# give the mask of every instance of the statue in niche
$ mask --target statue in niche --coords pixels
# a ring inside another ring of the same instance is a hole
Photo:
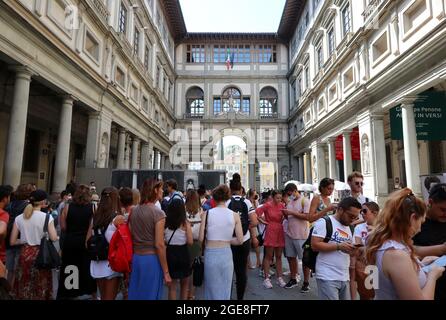
[[[282,182],[285,183],[288,179],[288,168],[289,167],[285,166],[283,167],[282,168]]]
[[[370,174],[370,159],[369,144],[369,140],[367,134],[363,134],[361,141],[362,145],[361,151],[362,149],[362,168],[363,174]]]
[[[312,164],[313,180],[314,182],[318,182],[317,167],[317,161],[316,156],[313,156],[312,160]]]
[[[99,158],[97,167],[100,168],[105,168],[106,166],[107,157],[108,153],[107,151],[108,143],[108,137],[107,133],[104,133],[102,136],[101,140]]]

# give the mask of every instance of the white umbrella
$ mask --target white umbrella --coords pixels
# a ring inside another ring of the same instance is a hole
[[[335,184],[334,189],[339,191],[342,190],[350,190],[350,186],[346,183],[341,181],[335,181]]]
[[[313,185],[311,184],[301,184],[299,185],[298,186],[298,191],[308,192],[312,192],[316,190],[315,189]]]

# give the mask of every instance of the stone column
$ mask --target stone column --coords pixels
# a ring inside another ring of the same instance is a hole
[[[372,170],[374,174],[375,184],[375,194],[378,198],[385,198],[388,194],[387,162],[386,155],[386,148],[384,132],[384,115],[371,115],[371,129],[372,131],[370,156],[373,162]]]
[[[160,155],[160,169],[164,170],[165,168],[165,158],[164,154],[160,152],[159,157]]]
[[[25,143],[26,127],[28,111],[29,94],[32,72],[25,67],[16,67],[13,69],[16,73],[15,78],[15,83],[13,97],[13,102],[11,110],[10,121],[8,133],[8,138],[6,148],[3,184],[10,185],[15,188],[20,184],[24,150]]]
[[[61,111],[59,125],[57,145],[56,154],[54,174],[54,185],[52,191],[58,193],[64,190],[66,185],[68,169],[71,138],[72,113],[74,101],[72,97],[66,97],[63,101]]]
[[[160,169],[158,165],[158,163],[159,151],[156,149],[154,149],[154,156],[153,169]]]
[[[138,160],[139,152],[138,152],[140,140],[136,137],[134,137],[132,143],[132,154],[131,165],[131,169],[139,169],[138,162]]]
[[[305,156],[301,155],[298,157],[299,161],[299,170],[298,181],[303,183],[305,182],[304,169],[304,157]]]
[[[316,167],[317,177],[317,181],[313,181],[319,183],[321,180],[327,176],[326,168],[325,155],[325,150],[323,145],[319,143],[316,147],[316,154],[317,152],[316,159],[316,163],[317,169]]]
[[[249,188],[255,188],[256,177],[255,174],[255,164],[253,163],[248,165],[249,169]],[[259,191],[258,189],[257,191]]]
[[[405,166],[406,170],[407,186],[413,190],[414,194],[421,196],[420,169],[418,150],[418,146],[414,113],[414,99],[410,98],[409,99],[405,99],[401,102],[402,114],[403,138],[404,148]]]
[[[352,172],[352,161],[351,144],[351,140],[350,136],[352,131],[351,130],[347,130],[343,132],[343,147],[344,167],[344,178],[345,182],[347,182],[347,178]]]
[[[305,152],[304,159],[305,157],[305,183],[311,184],[312,182],[312,175],[311,156],[311,152]]]
[[[335,180],[339,180],[337,173],[336,166],[336,153],[335,146],[336,138],[332,137],[330,137],[327,142],[329,157],[329,177]]]
[[[99,147],[100,141],[99,133],[100,131],[100,116],[99,112],[94,112],[89,114],[89,120],[88,124],[87,135],[88,139],[87,140],[86,151],[85,166],[88,168],[92,168],[97,167],[97,155]]]
[[[125,153],[126,141],[126,130],[122,128],[119,129],[118,148],[118,154],[117,165],[117,169],[124,169],[125,167]]]
[[[150,147],[149,143],[144,141],[141,146],[141,169],[145,170],[146,169],[151,169],[151,165],[150,160],[151,156],[150,155]]]

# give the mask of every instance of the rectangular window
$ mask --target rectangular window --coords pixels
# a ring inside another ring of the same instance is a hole
[[[119,67],[116,68],[115,77],[115,82],[120,85],[120,86],[124,88],[125,86],[125,74],[123,70]]]
[[[155,82],[156,82],[155,86],[158,87],[159,87],[160,75],[160,68],[161,67],[157,66],[157,69]]]
[[[297,87],[296,100],[299,100],[301,96],[302,92],[302,80],[301,76],[299,76],[297,82]]]
[[[214,45],[214,50],[213,55],[214,55],[213,59],[214,63],[223,63],[226,61],[227,55],[227,49],[225,45]]]
[[[305,66],[304,73],[305,71],[305,90],[309,89],[310,83],[309,78],[310,80],[310,77],[308,63]]]
[[[372,47],[372,51],[373,61],[375,62],[385,54],[388,50],[388,41],[387,32],[385,32],[373,43]]]
[[[155,122],[158,123],[159,123],[159,112],[157,111],[155,111]]]
[[[328,43],[328,51],[329,55],[332,55],[334,51],[335,46],[334,29],[332,26],[327,33]]]
[[[248,114],[250,113],[250,98],[243,98],[242,107],[242,112]]]
[[[410,31],[421,25],[429,16],[428,3],[424,0],[418,0],[412,4],[403,14],[403,19],[404,33],[406,34]]]
[[[342,19],[343,33],[343,37],[351,31],[351,22],[350,7],[348,3],[342,10]]]
[[[276,46],[274,45],[259,45],[258,56],[258,62],[261,63],[275,63],[277,62],[276,55]]]
[[[204,63],[206,58],[205,57],[205,46],[203,45],[187,45],[187,49],[186,58],[187,63]]]
[[[138,89],[133,83],[131,86],[131,97],[136,103],[138,100]]]
[[[213,104],[214,108],[214,114],[218,114],[221,113],[222,109],[221,111],[221,99],[219,98],[214,98]]]
[[[94,37],[89,31],[86,31],[85,46],[85,51],[89,53],[94,60],[97,61],[99,60],[99,44]]]
[[[144,66],[147,71],[151,70],[150,69],[150,50],[149,46],[146,46],[144,56]]]
[[[134,48],[133,53],[134,55],[138,55],[139,54],[139,50],[140,34],[139,30],[135,27],[134,37],[133,50]]]
[[[121,33],[126,33],[127,21],[127,10],[123,2],[121,2],[121,4],[119,14],[119,19],[118,23],[119,23],[118,27],[118,31]]]
[[[317,70],[320,71],[323,67],[324,58],[323,55],[323,48],[321,43],[320,45],[317,49]]]
[[[142,101],[142,106],[144,111],[148,113],[149,109],[149,105],[148,100],[145,96],[143,96]]]
[[[344,86],[344,90],[346,90],[352,86],[355,80],[354,77],[354,72],[353,67],[351,67],[344,73],[343,78]]]

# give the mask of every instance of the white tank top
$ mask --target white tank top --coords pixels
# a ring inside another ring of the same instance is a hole
[[[173,233],[175,231],[166,228],[164,233],[166,245],[170,241],[169,245],[184,245],[187,243],[186,232],[187,231],[183,230],[180,228],[177,229],[174,234]],[[173,235],[172,239],[170,240],[172,233]]]
[[[235,227],[234,212],[227,208],[217,207],[210,210],[209,211],[206,218],[207,220],[207,228],[206,239],[214,241],[228,241],[232,240]]]

